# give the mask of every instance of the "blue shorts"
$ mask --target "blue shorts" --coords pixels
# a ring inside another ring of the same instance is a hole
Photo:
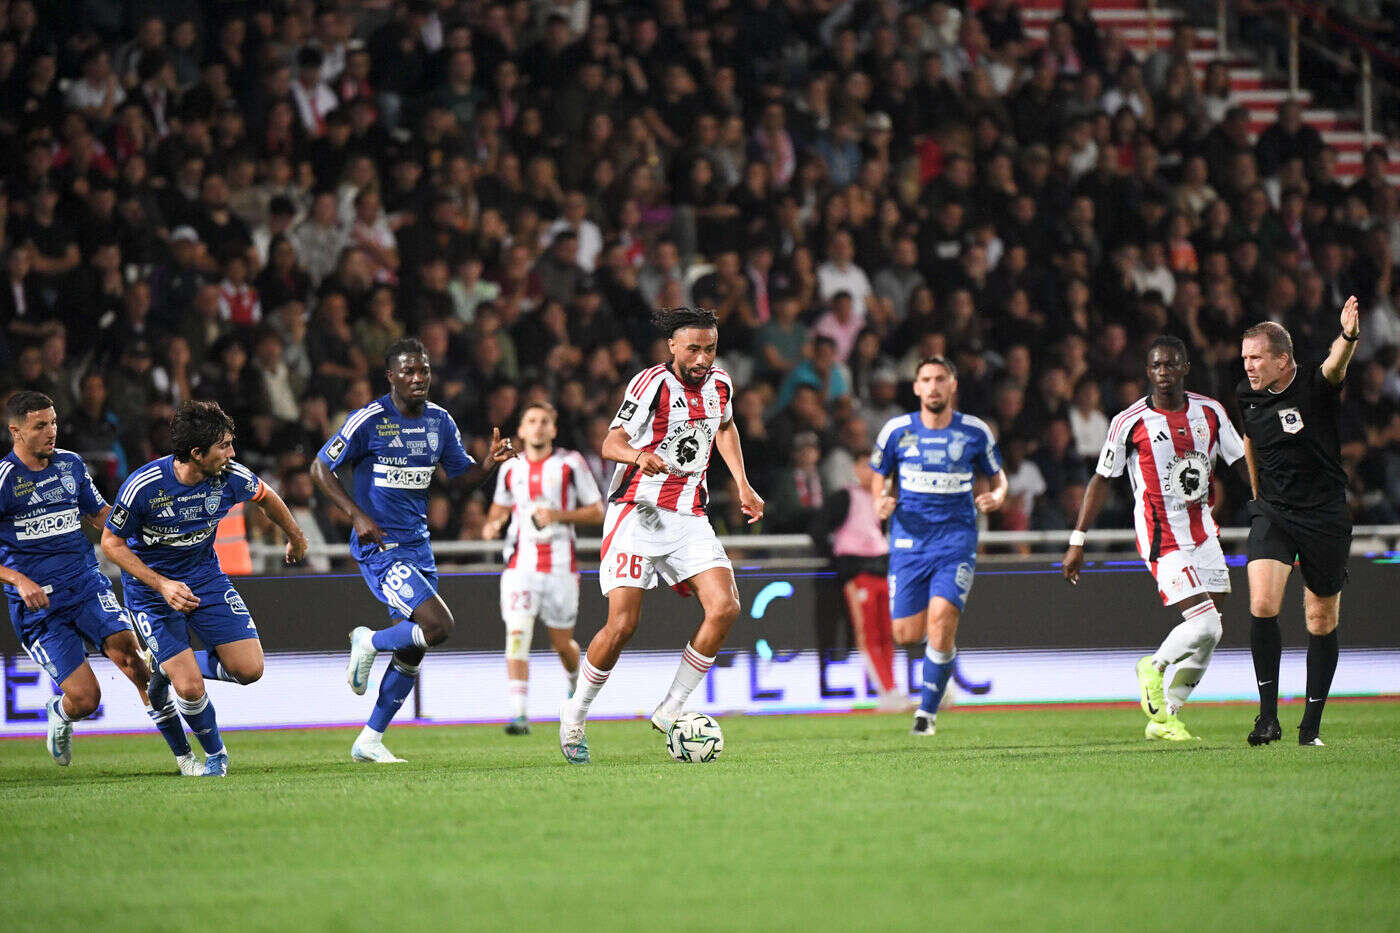
[[[87,651],[84,640],[100,649],[106,638],[121,631],[129,631],[133,628],[108,579],[94,567],[90,575],[74,586],[50,592],[50,605],[43,609],[31,609],[15,596],[9,596],[10,615],[16,635],[30,657],[42,666],[56,684],[60,684],[85,663]]]
[[[129,575],[123,574],[123,585],[126,604],[137,629],[159,662],[164,662],[190,648],[190,631],[194,632],[207,649],[231,642],[258,637],[256,626],[244,601],[225,574],[218,573],[196,581],[183,581],[200,601],[200,606],[188,613],[175,610],[154,590]]]
[[[923,614],[932,598],[941,597],[962,610],[972,586],[975,571],[976,551],[949,551],[930,553],[891,551],[888,577],[892,618],[897,619]]]
[[[435,561],[428,541],[410,545],[402,544],[373,552],[359,562],[361,573],[372,593],[387,606],[391,620],[408,619],[421,604],[436,594],[438,580]]]

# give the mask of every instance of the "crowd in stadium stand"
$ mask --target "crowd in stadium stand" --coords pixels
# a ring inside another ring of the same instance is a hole
[[[992,423],[1005,453],[1012,494],[991,527],[1068,529],[1113,413],[1144,394],[1144,346],[1160,332],[1182,336],[1193,358],[1188,387],[1234,403],[1241,330],[1268,317],[1287,324],[1305,362],[1324,354],[1347,294],[1361,297],[1363,339],[1346,388],[1344,446],[1358,522],[1400,521],[1400,193],[1385,181],[1383,151],[1350,186],[1334,177],[1335,155],[1289,102],[1256,141],[1221,64],[1196,75],[1187,28],[1145,58],[1070,0],[1044,45],[1028,43],[1015,2],[992,0],[965,14],[955,4],[865,0],[661,0],[653,4],[572,0],[199,3],[195,0],[0,1],[0,115],[3,386],[49,392],[61,415],[61,446],[80,452],[109,496],[128,470],[167,451],[171,405],[187,397],[217,399],[237,420],[239,459],[277,485],[316,538],[344,540],[344,517],[319,508],[305,466],[345,415],[384,392],[382,351],[404,334],[421,338],[435,367],[435,398],[455,415],[475,451],[529,399],[550,398],[559,409],[559,444],[582,450],[605,484],[598,448],[628,377],[666,354],[648,319],[652,308],[694,303],[715,309],[753,483],[770,501],[763,532],[804,531],[888,417],[912,408],[909,384],[919,358],[944,353],[959,367],[960,407]],[[430,498],[430,525],[438,538],[479,537],[484,496],[454,497],[444,488]],[[745,532],[723,465],[712,465],[713,517],[721,532]],[[1227,508],[1239,508],[1241,489],[1226,483]]]

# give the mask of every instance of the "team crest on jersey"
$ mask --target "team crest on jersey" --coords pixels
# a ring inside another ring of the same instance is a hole
[[[1168,465],[1165,475],[1167,492],[1188,502],[1196,502],[1204,498],[1208,494],[1210,486],[1209,480],[1210,470],[1209,461],[1206,456],[1198,451],[1190,451],[1182,455],[1173,458]]]
[[[699,473],[703,468],[706,461],[704,454],[708,449],[713,439],[713,433],[706,421],[692,421],[682,423],[671,429],[655,451],[677,472],[688,474]]]
[[[952,432],[947,448],[948,458],[952,461],[956,461],[961,459],[968,443],[969,437],[961,432]]]
[[[219,507],[221,499],[221,494],[212,492],[206,495],[204,503],[204,509],[207,514],[212,515],[216,513]]]
[[[75,495],[77,491],[77,484],[75,478],[71,475],[67,473],[63,473],[60,477],[61,484],[65,492],[69,495]]]
[[[1295,407],[1280,409],[1278,413],[1283,431],[1289,434],[1297,434],[1303,429],[1304,425],[1299,409]]]
[[[1203,419],[1199,419],[1190,421],[1192,433],[1195,439],[1200,442],[1207,442],[1209,438],[1209,424]]]
[[[440,439],[436,432],[430,432],[427,438],[429,447],[433,453],[437,452],[439,447]]]

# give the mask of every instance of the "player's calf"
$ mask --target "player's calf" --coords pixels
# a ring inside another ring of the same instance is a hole
[[[451,612],[440,597],[435,596],[420,605],[415,611],[412,618],[422,631],[428,647],[433,647],[447,640],[455,626],[455,621]]]

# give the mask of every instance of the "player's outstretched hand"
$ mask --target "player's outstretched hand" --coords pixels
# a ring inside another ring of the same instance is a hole
[[[26,606],[31,609],[42,609],[49,607],[49,600],[48,595],[42,587],[26,576],[20,574],[15,586],[17,591]]]
[[[1069,546],[1062,559],[1062,571],[1066,580],[1073,584],[1077,585],[1079,574],[1083,564],[1083,548],[1078,546]]]
[[[886,495],[882,495],[875,501],[875,511],[878,519],[883,521],[889,518],[896,509],[898,501],[896,497]]]
[[[1352,295],[1345,302],[1340,315],[1341,330],[1343,334],[1353,337],[1359,333],[1359,303],[1356,296]]]
[[[651,476],[663,473],[669,472],[665,461],[657,454],[650,452],[642,452],[635,462],[645,476]]]
[[[763,517],[765,506],[764,500],[750,487],[740,488],[740,499],[741,509],[748,518],[748,524],[752,524],[758,521]]]
[[[159,587],[160,594],[173,609],[182,612],[190,612],[199,607],[200,601],[184,583],[166,578]]]
[[[288,539],[285,556],[285,563],[289,566],[300,562],[305,556],[308,549],[308,542],[304,535],[300,535],[295,538]]]
[[[488,457],[489,465],[493,467],[515,456],[517,452],[514,448],[510,438],[501,438],[499,428],[493,428],[493,432]]]

